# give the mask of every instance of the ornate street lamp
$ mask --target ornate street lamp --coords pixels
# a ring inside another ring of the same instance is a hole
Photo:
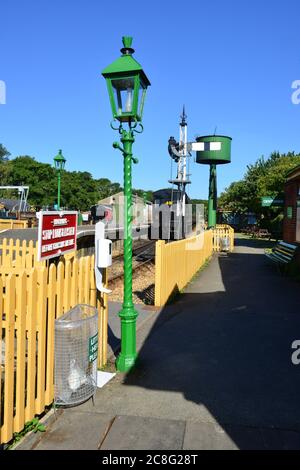
[[[61,188],[61,172],[65,167],[66,160],[62,154],[62,150],[59,150],[58,156],[54,157],[54,166],[57,171],[58,180],[58,184],[57,203],[57,209],[60,210]]]
[[[124,372],[130,370],[135,363],[137,357],[136,346],[136,319],[138,314],[134,308],[132,296],[132,163],[138,163],[138,159],[133,157],[132,150],[132,145],[134,141],[134,133],[140,133],[144,130],[141,123],[146,92],[150,83],[141,66],[132,56],[135,50],[131,48],[132,37],[122,37],[124,47],[120,50],[123,55],[103,70],[102,74],[106,80],[111,107],[114,120],[118,120],[120,124],[117,128],[111,124],[112,128],[120,133],[122,146],[117,142],[113,142],[113,147],[121,151],[124,158],[124,296],[122,309],[119,314],[121,321],[121,351],[116,362],[117,370]],[[129,125],[127,130],[122,127],[125,122]]]

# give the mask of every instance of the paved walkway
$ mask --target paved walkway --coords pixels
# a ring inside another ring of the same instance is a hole
[[[20,447],[42,449],[188,449],[300,449],[300,368],[291,364],[292,342],[300,337],[300,292],[299,283],[280,275],[274,267],[269,265],[261,248],[257,248],[257,242],[249,240],[237,240],[237,246],[233,254],[215,256],[209,265],[188,287],[176,303],[141,324],[138,334],[140,353],[140,366],[129,375],[118,374],[111,382],[97,392],[95,407],[90,401],[76,408],[65,410],[49,428],[38,443],[28,440]]]

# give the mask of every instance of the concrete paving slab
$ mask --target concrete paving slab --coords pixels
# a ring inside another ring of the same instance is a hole
[[[148,417],[126,416],[117,416],[113,423],[111,428],[102,445],[100,450],[178,450],[182,449],[185,430],[185,422],[172,420],[162,420]]]
[[[70,412],[66,409],[61,416],[55,422],[51,427],[44,435],[42,439],[35,448],[37,450],[97,450],[110,426],[112,416],[102,413],[84,413],[77,411]]]
[[[300,450],[300,433],[296,431],[290,431],[278,429],[262,428],[253,428],[245,426],[238,426],[229,424],[223,425],[210,423],[188,422],[187,424],[183,448],[186,450],[275,450]]]
[[[221,426],[213,423],[198,423],[188,422],[186,426],[185,439],[184,437],[183,450],[237,450],[238,448],[234,442],[226,432]]]
[[[122,302],[115,302],[109,301],[108,309],[109,313],[108,324],[108,358],[114,357],[116,351],[118,351],[120,347],[121,327],[120,319],[118,314],[122,308]],[[135,304],[134,307],[138,313],[137,322],[137,329],[139,329],[143,323],[153,316],[158,315],[160,309],[155,307],[143,305],[144,304]]]

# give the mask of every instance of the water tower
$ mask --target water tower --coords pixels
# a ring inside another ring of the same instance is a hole
[[[232,138],[227,136],[215,135],[205,136],[196,138],[196,144],[194,147],[196,151],[196,163],[210,165],[209,187],[208,204],[208,228],[214,227],[216,224],[217,200],[217,165],[222,164],[226,164],[231,162],[231,144]]]

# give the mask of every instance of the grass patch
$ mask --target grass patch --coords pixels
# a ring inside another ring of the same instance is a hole
[[[190,281],[189,281],[187,285],[188,285],[195,280],[198,275],[208,266],[210,262],[212,257],[208,257],[210,258],[207,258],[203,264],[199,269],[193,276]]]
[[[209,257],[192,277],[188,283],[180,290],[179,290],[177,284],[175,287],[169,297],[167,303],[166,301],[166,305],[169,305],[176,302],[180,296],[184,293],[185,288],[192,283],[203,270],[208,266],[210,262],[212,257]]]
[[[13,449],[16,444],[27,434],[32,431],[32,432],[36,433],[40,432],[44,432],[47,430],[46,429],[45,425],[40,422],[39,418],[35,417],[30,421],[28,421],[25,425],[24,429],[21,431],[13,434],[13,438],[9,445],[8,444],[7,450],[9,450]]]
[[[115,373],[116,371],[115,362],[113,361],[108,361],[106,365],[105,365],[100,368],[98,368],[98,370],[104,372]]]

